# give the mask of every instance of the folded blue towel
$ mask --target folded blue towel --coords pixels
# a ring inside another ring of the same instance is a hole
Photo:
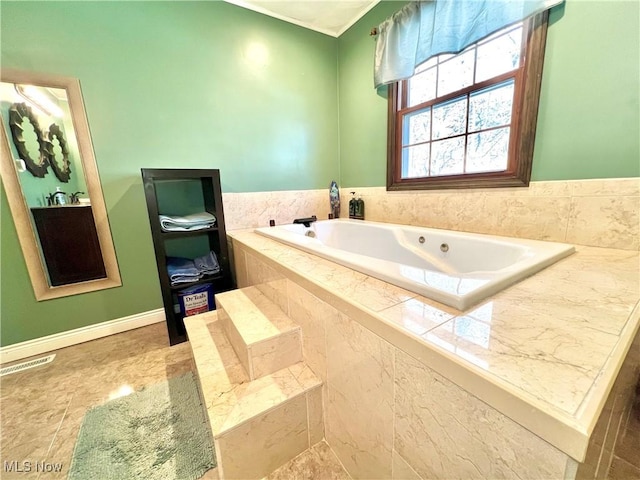
[[[196,268],[193,260],[187,258],[177,257],[167,257],[167,271],[172,284],[191,282],[199,280],[201,276],[200,271]]]
[[[221,270],[214,251],[210,251],[209,253],[193,260],[181,257],[167,257],[167,270],[172,285],[183,283],[193,282],[199,280],[204,276],[216,274]]]
[[[210,275],[218,273],[220,271],[220,267],[215,254],[212,250],[208,254],[194,259],[195,268],[203,275]]]

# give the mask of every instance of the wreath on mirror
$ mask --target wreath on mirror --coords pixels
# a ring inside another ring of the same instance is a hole
[[[62,130],[58,124],[54,123],[49,127],[48,137],[44,139],[46,143],[45,148],[49,163],[56,176],[60,181],[65,183],[69,181],[71,171],[70,167],[69,152],[66,139]],[[62,155],[62,162],[57,162],[55,154],[53,140],[57,140],[60,146]]]
[[[43,178],[47,172],[49,162],[46,153],[46,139],[40,127],[37,119],[29,106],[24,103],[14,103],[9,110],[9,123],[13,141],[19,156],[25,163],[27,170],[36,177]],[[36,135],[39,146],[36,160],[34,152],[29,152],[25,144],[23,123],[26,118],[32,126]]]

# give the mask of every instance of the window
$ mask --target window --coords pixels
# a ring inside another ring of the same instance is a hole
[[[445,54],[434,57],[417,67],[412,78],[391,85],[389,92],[388,147],[388,190],[517,186],[527,186],[530,178],[547,21],[546,12],[521,23],[510,26],[468,47],[457,55]]]

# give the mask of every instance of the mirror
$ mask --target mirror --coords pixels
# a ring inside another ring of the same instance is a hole
[[[121,281],[79,83],[75,78],[3,69],[0,78],[0,110],[2,121],[0,172],[36,299],[44,300],[120,286]]]

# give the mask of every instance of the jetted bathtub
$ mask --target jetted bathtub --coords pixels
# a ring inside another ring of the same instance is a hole
[[[575,251],[572,245],[426,228],[357,220],[336,219],[313,222],[306,228],[302,223],[255,229],[258,233],[427,297],[460,310],[464,310],[514,283],[543,269]]]

